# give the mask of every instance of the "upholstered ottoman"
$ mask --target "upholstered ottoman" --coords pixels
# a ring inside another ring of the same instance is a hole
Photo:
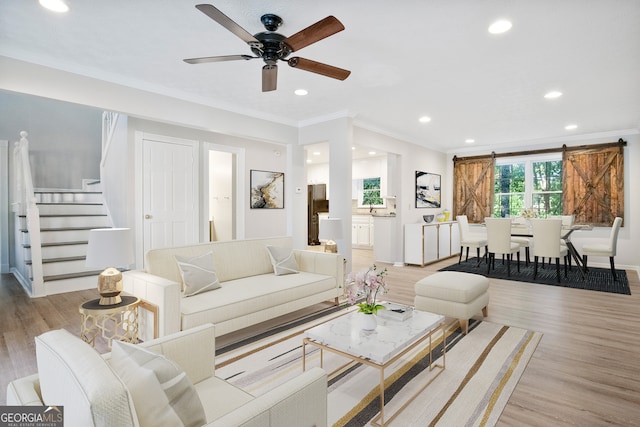
[[[482,275],[467,273],[446,271],[448,272],[438,272],[422,279],[415,284],[415,297],[414,304],[416,309],[459,319],[460,326],[465,335],[468,331],[468,321],[473,315],[482,311],[483,316],[487,316],[487,308],[489,300],[489,280]]]

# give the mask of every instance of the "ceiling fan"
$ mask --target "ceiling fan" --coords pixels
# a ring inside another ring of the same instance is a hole
[[[279,16],[272,14],[266,14],[261,17],[261,21],[265,27],[266,31],[252,35],[212,5],[208,4],[197,4],[196,8],[247,43],[255,56],[247,55],[234,55],[216,56],[184,59],[184,62],[191,64],[239,60],[248,60],[260,58],[265,62],[262,73],[262,92],[277,90],[277,61],[286,61],[289,66],[344,81],[349,75],[351,71],[303,58],[293,57],[287,59],[288,55],[345,29],[342,23],[333,16],[329,16],[315,23],[291,36],[287,37],[275,32],[283,21]]]

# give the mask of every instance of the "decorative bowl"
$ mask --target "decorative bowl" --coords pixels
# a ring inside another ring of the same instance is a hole
[[[431,223],[433,221],[434,217],[434,215],[423,215],[423,220],[427,223]]]

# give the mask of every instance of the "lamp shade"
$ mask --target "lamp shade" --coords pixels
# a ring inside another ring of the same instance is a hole
[[[93,229],[89,231],[88,245],[85,265],[88,267],[102,268],[109,267],[127,267],[135,261],[131,229],[127,228],[107,228],[103,229]]]
[[[325,219],[321,219],[319,223],[319,239],[324,240],[336,240],[342,238],[342,220],[338,218],[327,218]]]

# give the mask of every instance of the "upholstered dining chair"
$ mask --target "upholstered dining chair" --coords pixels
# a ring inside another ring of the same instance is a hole
[[[583,266],[588,272],[587,263],[588,256],[608,256],[610,261],[610,266],[614,281],[618,281],[615,273],[614,258],[616,254],[618,234],[622,223],[622,217],[616,217],[613,223],[608,241],[604,243],[585,244],[582,248],[583,260]]]
[[[522,236],[512,236],[511,239],[512,242],[520,244],[520,248],[525,248],[525,265],[528,266],[530,259],[530,254],[531,238]],[[526,220],[522,217],[516,217],[512,219],[512,225],[517,228],[519,227],[523,229],[523,230],[527,228]]]
[[[564,258],[565,278],[567,275],[567,263],[568,247],[562,245],[559,236],[561,235],[562,223],[562,219],[531,219],[533,239],[532,251],[534,259],[534,279],[537,278],[539,258],[546,258],[555,259],[557,280],[559,284],[561,280],[560,269],[560,257]]]
[[[575,222],[575,215],[554,215],[547,218],[552,219],[561,219],[562,223],[561,236],[560,242],[562,246],[567,246],[566,240],[563,237],[573,226]],[[570,269],[571,267],[571,256],[568,256],[567,261]]]
[[[517,271],[520,272],[520,244],[511,241],[511,218],[496,218],[486,217],[485,222],[487,231],[488,249],[488,257],[487,261],[488,267],[487,273],[490,273],[491,268],[495,268],[495,254],[501,254],[507,258],[507,275],[511,276],[511,270],[510,266],[513,254],[516,253],[517,257]]]
[[[461,261],[463,250],[466,247],[466,256],[465,261],[468,261],[469,252],[469,248],[476,248],[477,254],[477,266],[479,266],[481,261],[480,252],[481,247],[485,247],[484,257],[487,258],[487,244],[488,244],[486,235],[479,233],[475,233],[471,231],[468,223],[468,219],[466,215],[458,215],[456,218],[458,224],[460,235],[460,241],[461,247],[459,259],[459,265]]]

